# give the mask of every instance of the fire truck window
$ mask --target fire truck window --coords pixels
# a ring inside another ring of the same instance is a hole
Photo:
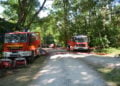
[[[5,43],[12,43],[25,42],[27,41],[27,35],[25,34],[5,34]]]
[[[33,33],[31,37],[32,42],[34,42],[36,39],[36,34]]]
[[[78,42],[87,42],[88,41],[87,37],[82,37],[80,38],[75,38],[75,41]]]
[[[38,39],[39,41],[39,36],[38,35],[40,34],[34,33],[37,41]]]

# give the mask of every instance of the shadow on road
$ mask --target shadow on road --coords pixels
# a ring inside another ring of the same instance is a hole
[[[26,67],[19,68],[10,70],[6,72],[6,74],[2,77],[0,79],[0,86],[26,86],[30,83],[34,76],[40,69],[41,68],[43,68],[41,67],[47,63],[47,58],[48,60],[47,56],[41,56],[37,58],[36,58],[32,64],[30,64]]]

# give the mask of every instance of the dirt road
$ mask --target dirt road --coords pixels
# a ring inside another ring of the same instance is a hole
[[[105,82],[99,74],[91,67],[82,61],[77,59],[75,55],[67,53],[62,50],[51,50],[53,51],[48,51],[52,53],[48,62],[40,71],[39,69],[39,72],[34,76],[32,82],[27,86],[107,86]],[[85,57],[85,55],[79,55],[79,57]]]
[[[50,54],[49,56],[41,56],[35,60],[32,64],[29,65],[25,68],[20,68],[10,71],[5,77],[1,78],[0,79],[0,86],[107,86],[106,83],[99,73],[95,71],[95,69],[91,66],[94,65],[113,67],[115,66],[119,67],[120,58],[106,58],[102,56],[98,56],[90,54],[84,53],[85,54],[70,52],[68,52],[62,49],[47,49]],[[108,86],[112,86],[114,85],[110,85]]]

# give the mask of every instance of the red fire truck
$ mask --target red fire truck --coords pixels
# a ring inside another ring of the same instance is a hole
[[[40,55],[40,46],[41,48],[40,33],[38,32],[13,32],[9,33],[5,33],[4,39],[3,50],[3,57],[6,58],[13,59],[17,57],[22,57],[26,58],[27,61],[32,61],[35,56]]]
[[[78,36],[74,36],[67,42],[68,46],[68,49],[71,50],[88,50],[89,49],[88,42],[88,37],[85,35],[76,35]]]

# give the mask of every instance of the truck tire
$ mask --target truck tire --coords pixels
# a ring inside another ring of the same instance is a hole
[[[32,63],[33,61],[31,56],[26,58],[28,64]]]
[[[33,50],[32,53],[32,55],[26,58],[27,62],[28,63],[32,63],[34,60],[35,55],[33,54],[35,54]]]

